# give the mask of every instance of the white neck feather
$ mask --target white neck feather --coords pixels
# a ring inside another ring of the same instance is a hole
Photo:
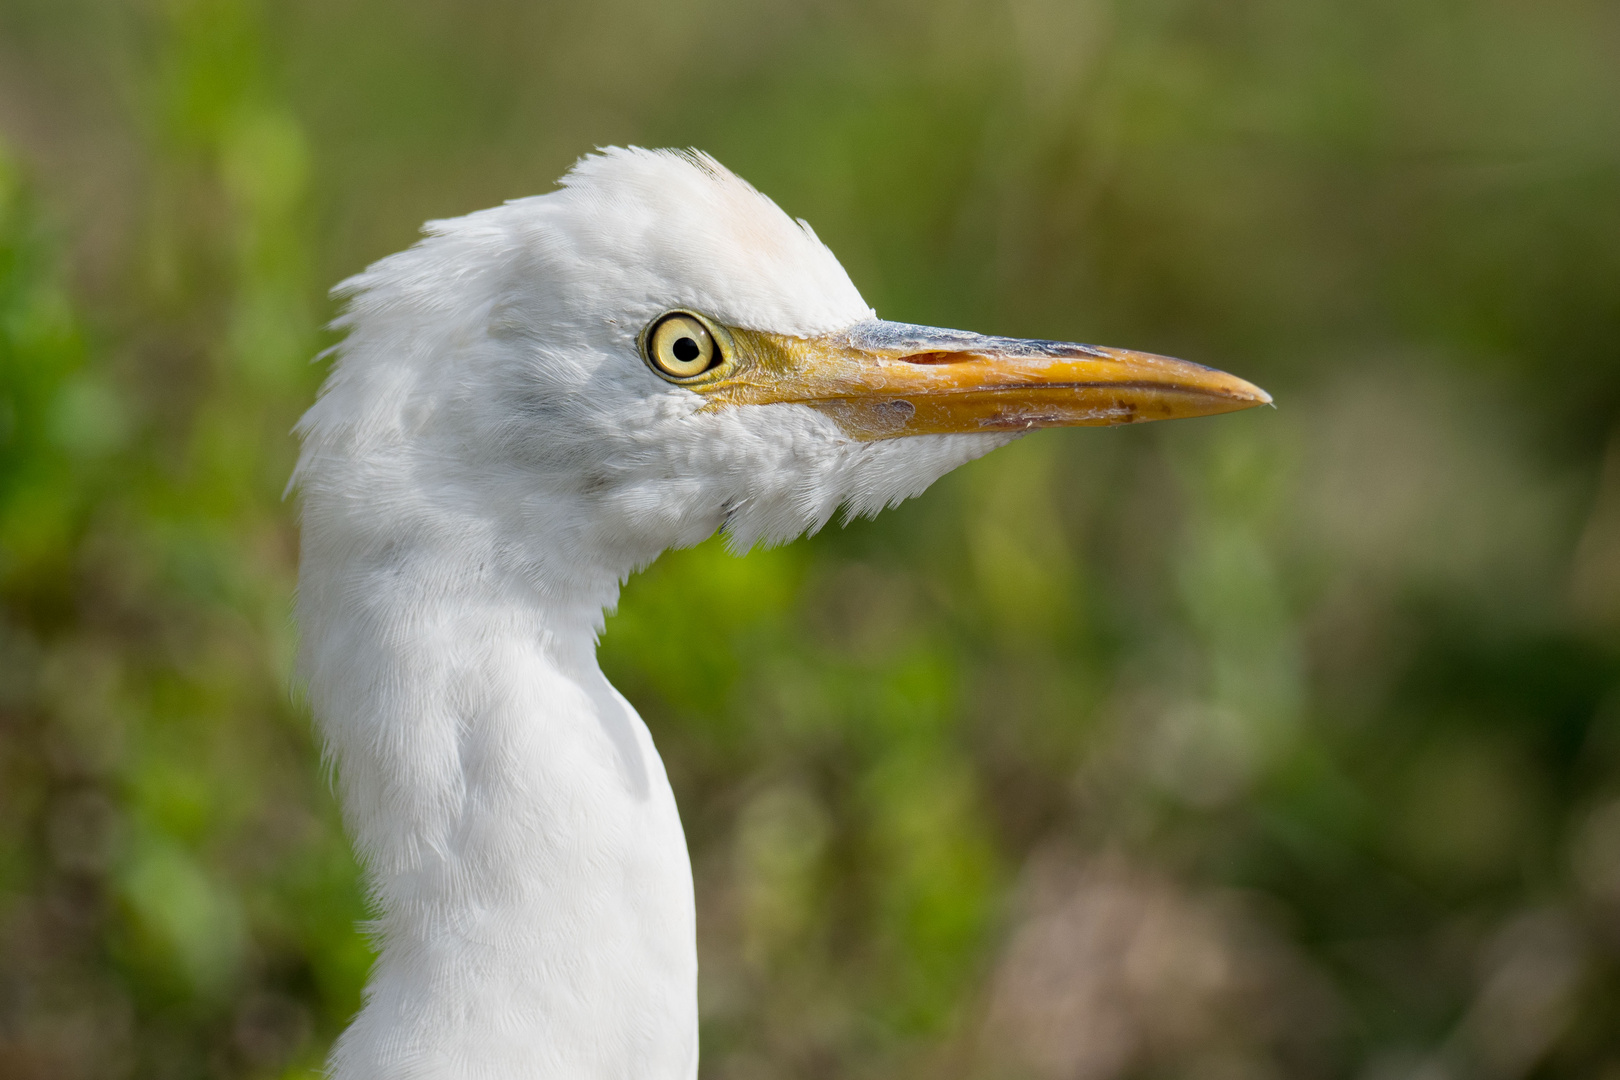
[[[345,816],[367,867],[381,949],[362,1012],[333,1053],[337,1080],[395,1077],[692,1077],[696,1069],[696,965],[690,871],[677,811],[661,762],[640,718],[599,672],[594,639],[624,571],[566,558],[555,514],[522,513],[517,531],[476,523],[447,528],[444,508],[407,523],[381,498],[368,514],[305,479],[306,526],[299,608],[313,706],[336,767]]]

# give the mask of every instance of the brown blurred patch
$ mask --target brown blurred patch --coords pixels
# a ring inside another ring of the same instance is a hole
[[[1465,1074],[1507,1078],[1527,1076],[1542,1060],[1574,1020],[1577,1005],[1576,992],[1586,961],[1584,946],[1576,926],[1563,914],[1553,910],[1532,910],[1513,918],[1495,934],[1481,955],[1479,991],[1458,1033],[1473,1067],[1459,1070]]]
[[[1083,857],[1055,849],[1036,854],[1026,870],[1023,886],[1023,915],[996,968],[980,1040],[980,1056],[990,1074],[1032,1075],[1050,1080],[1105,1080],[1151,1069],[1185,1070],[1188,1076],[1312,1075],[1338,1023],[1339,1007],[1328,985],[1269,923],[1251,898],[1234,892],[1186,889],[1160,871],[1114,855]]]
[[[238,1008],[232,1028],[232,1041],[236,1050],[246,1062],[258,1070],[275,1071],[286,1067],[306,1046],[311,1038],[313,1025],[307,1008],[296,999],[276,993],[258,993],[247,998]]]

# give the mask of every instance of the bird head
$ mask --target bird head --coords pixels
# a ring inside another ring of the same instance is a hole
[[[379,536],[447,529],[446,540],[497,549],[528,545],[530,562],[592,561],[620,576],[669,547],[695,544],[723,526],[736,549],[817,530],[837,512],[866,515],[918,493],[944,473],[1037,427],[1126,423],[1240,410],[1271,399],[1243,380],[1197,365],[1128,350],[988,336],[878,320],[835,257],[810,229],[704,154],[612,148],[581,160],[553,192],[426,227],[427,238],[339,286],[348,301],[339,361],[300,430],[306,443],[298,474],[306,512]]]

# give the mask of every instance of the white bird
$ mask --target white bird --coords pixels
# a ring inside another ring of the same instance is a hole
[[[1248,382],[1196,365],[1126,350],[982,336],[877,320],[835,257],[809,228],[704,154],[614,148],[582,159],[552,192],[425,227],[426,239],[343,283],[345,339],[319,398],[299,424],[303,543],[297,604],[303,673],[376,912],[377,957],[360,1011],[331,1054],[335,1080],[691,1079],[698,1064],[697,964],[691,872],[675,801],[647,727],[599,670],[594,646],[623,581],[666,549],[696,544],[723,527],[735,551],[820,529],[836,511],[865,516],[919,493],[940,476],[1038,426],[1107,424],[1231,411],[1271,400]]]

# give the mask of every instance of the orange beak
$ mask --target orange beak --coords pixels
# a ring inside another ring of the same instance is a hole
[[[728,327],[732,358],[716,376],[690,388],[711,398],[715,406],[781,403],[806,404],[831,416],[852,438],[865,441],[923,434],[1017,431],[1056,426],[1100,426],[1223,413],[1271,403],[1271,395],[1240,378],[1196,364],[1147,353],[1087,345],[988,336],[872,319],[827,336],[802,338]]]

